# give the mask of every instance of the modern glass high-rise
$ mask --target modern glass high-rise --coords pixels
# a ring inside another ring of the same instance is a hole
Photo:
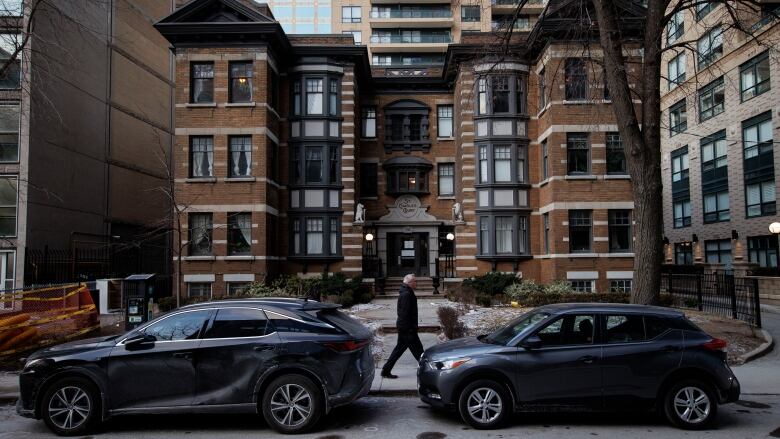
[[[282,26],[285,32],[289,34],[327,34],[331,32],[332,0],[265,0],[257,3],[267,3],[276,19]]]

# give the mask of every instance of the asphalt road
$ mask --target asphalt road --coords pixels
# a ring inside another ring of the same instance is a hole
[[[516,421],[505,429],[487,432],[478,432],[469,428],[454,415],[432,411],[414,397],[367,397],[351,405],[334,410],[324,421],[316,433],[295,437],[310,439],[388,438],[397,439],[490,438],[582,438],[586,437],[652,439],[705,437],[709,439],[756,438],[780,437],[780,395],[746,395],[741,403],[721,406],[718,429],[705,432],[685,432],[671,427],[653,414],[532,414],[516,415]],[[102,433],[94,437],[115,438],[248,438],[289,437],[278,435],[267,428],[260,417],[243,415],[183,416],[141,416],[118,418],[110,422]],[[42,422],[18,417],[12,406],[1,406],[0,411],[0,439],[48,438],[53,437]]]

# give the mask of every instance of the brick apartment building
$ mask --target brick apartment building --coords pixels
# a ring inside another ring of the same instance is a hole
[[[668,124],[662,133],[665,235],[667,240],[665,259],[670,264],[708,266],[715,269],[732,268],[740,273],[762,267],[777,274],[778,260],[778,237],[769,233],[768,224],[780,220],[777,211],[777,177],[780,173],[780,155],[772,153],[780,124],[780,78],[777,68],[780,62],[780,24],[769,11],[777,11],[780,4],[767,2],[761,12],[746,10],[738,17],[756,38],[745,35],[730,26],[733,17],[717,3],[705,4],[693,10],[679,12],[667,29],[665,40],[669,45],[679,41],[697,41],[696,50],[669,51],[665,57],[662,71],[668,73],[661,86],[664,117]]]
[[[194,0],[155,25],[171,43],[176,57],[175,156],[177,202],[182,213],[181,273],[190,295],[227,295],[275,274],[317,275],[324,272],[341,272],[373,283],[387,278],[387,288],[405,274],[442,278],[444,284],[489,271],[516,272],[542,283],[564,278],[580,291],[629,290],[633,275],[632,198],[623,151],[600,68],[583,57],[583,46],[572,46],[553,30],[539,28],[515,35],[507,58],[490,55],[496,36],[489,33],[472,34],[447,47],[443,66],[436,68],[372,69],[366,47],[355,46],[350,35],[287,36],[267,6],[240,0]],[[547,13],[566,28],[568,2],[550,6]],[[589,56],[599,56],[593,46]]]

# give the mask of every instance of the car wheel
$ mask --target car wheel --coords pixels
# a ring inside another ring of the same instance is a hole
[[[297,375],[285,375],[274,380],[266,389],[262,401],[262,412],[266,421],[272,428],[281,433],[288,434],[299,433],[307,431],[314,427],[321,417],[324,408],[322,393],[314,382],[305,376]]]
[[[478,380],[468,385],[461,393],[459,399],[459,411],[462,418],[473,427],[477,429],[491,429],[496,428],[502,425],[507,415],[511,410],[511,401],[504,387],[500,384],[491,380]]]
[[[674,425],[682,429],[695,430],[705,429],[712,426],[717,416],[718,403],[714,393],[706,383],[696,380],[685,380],[675,384],[669,388],[665,396],[664,407],[667,419]]]
[[[48,387],[41,401],[41,415],[47,426],[56,434],[62,436],[70,436],[83,435],[93,431],[100,420],[100,406],[99,393],[95,385],[86,378],[72,377],[59,380]]]

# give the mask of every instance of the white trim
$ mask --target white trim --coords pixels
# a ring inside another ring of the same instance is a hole
[[[183,281],[186,283],[196,283],[215,282],[215,274],[185,274],[183,277]]]
[[[599,273],[596,271],[567,271],[567,280],[594,280],[599,278]]]
[[[228,282],[255,282],[255,274],[250,273],[248,274],[238,274],[233,273],[229,274],[223,274],[223,281]]]
[[[634,271],[606,271],[606,279],[626,280],[633,279]]]

